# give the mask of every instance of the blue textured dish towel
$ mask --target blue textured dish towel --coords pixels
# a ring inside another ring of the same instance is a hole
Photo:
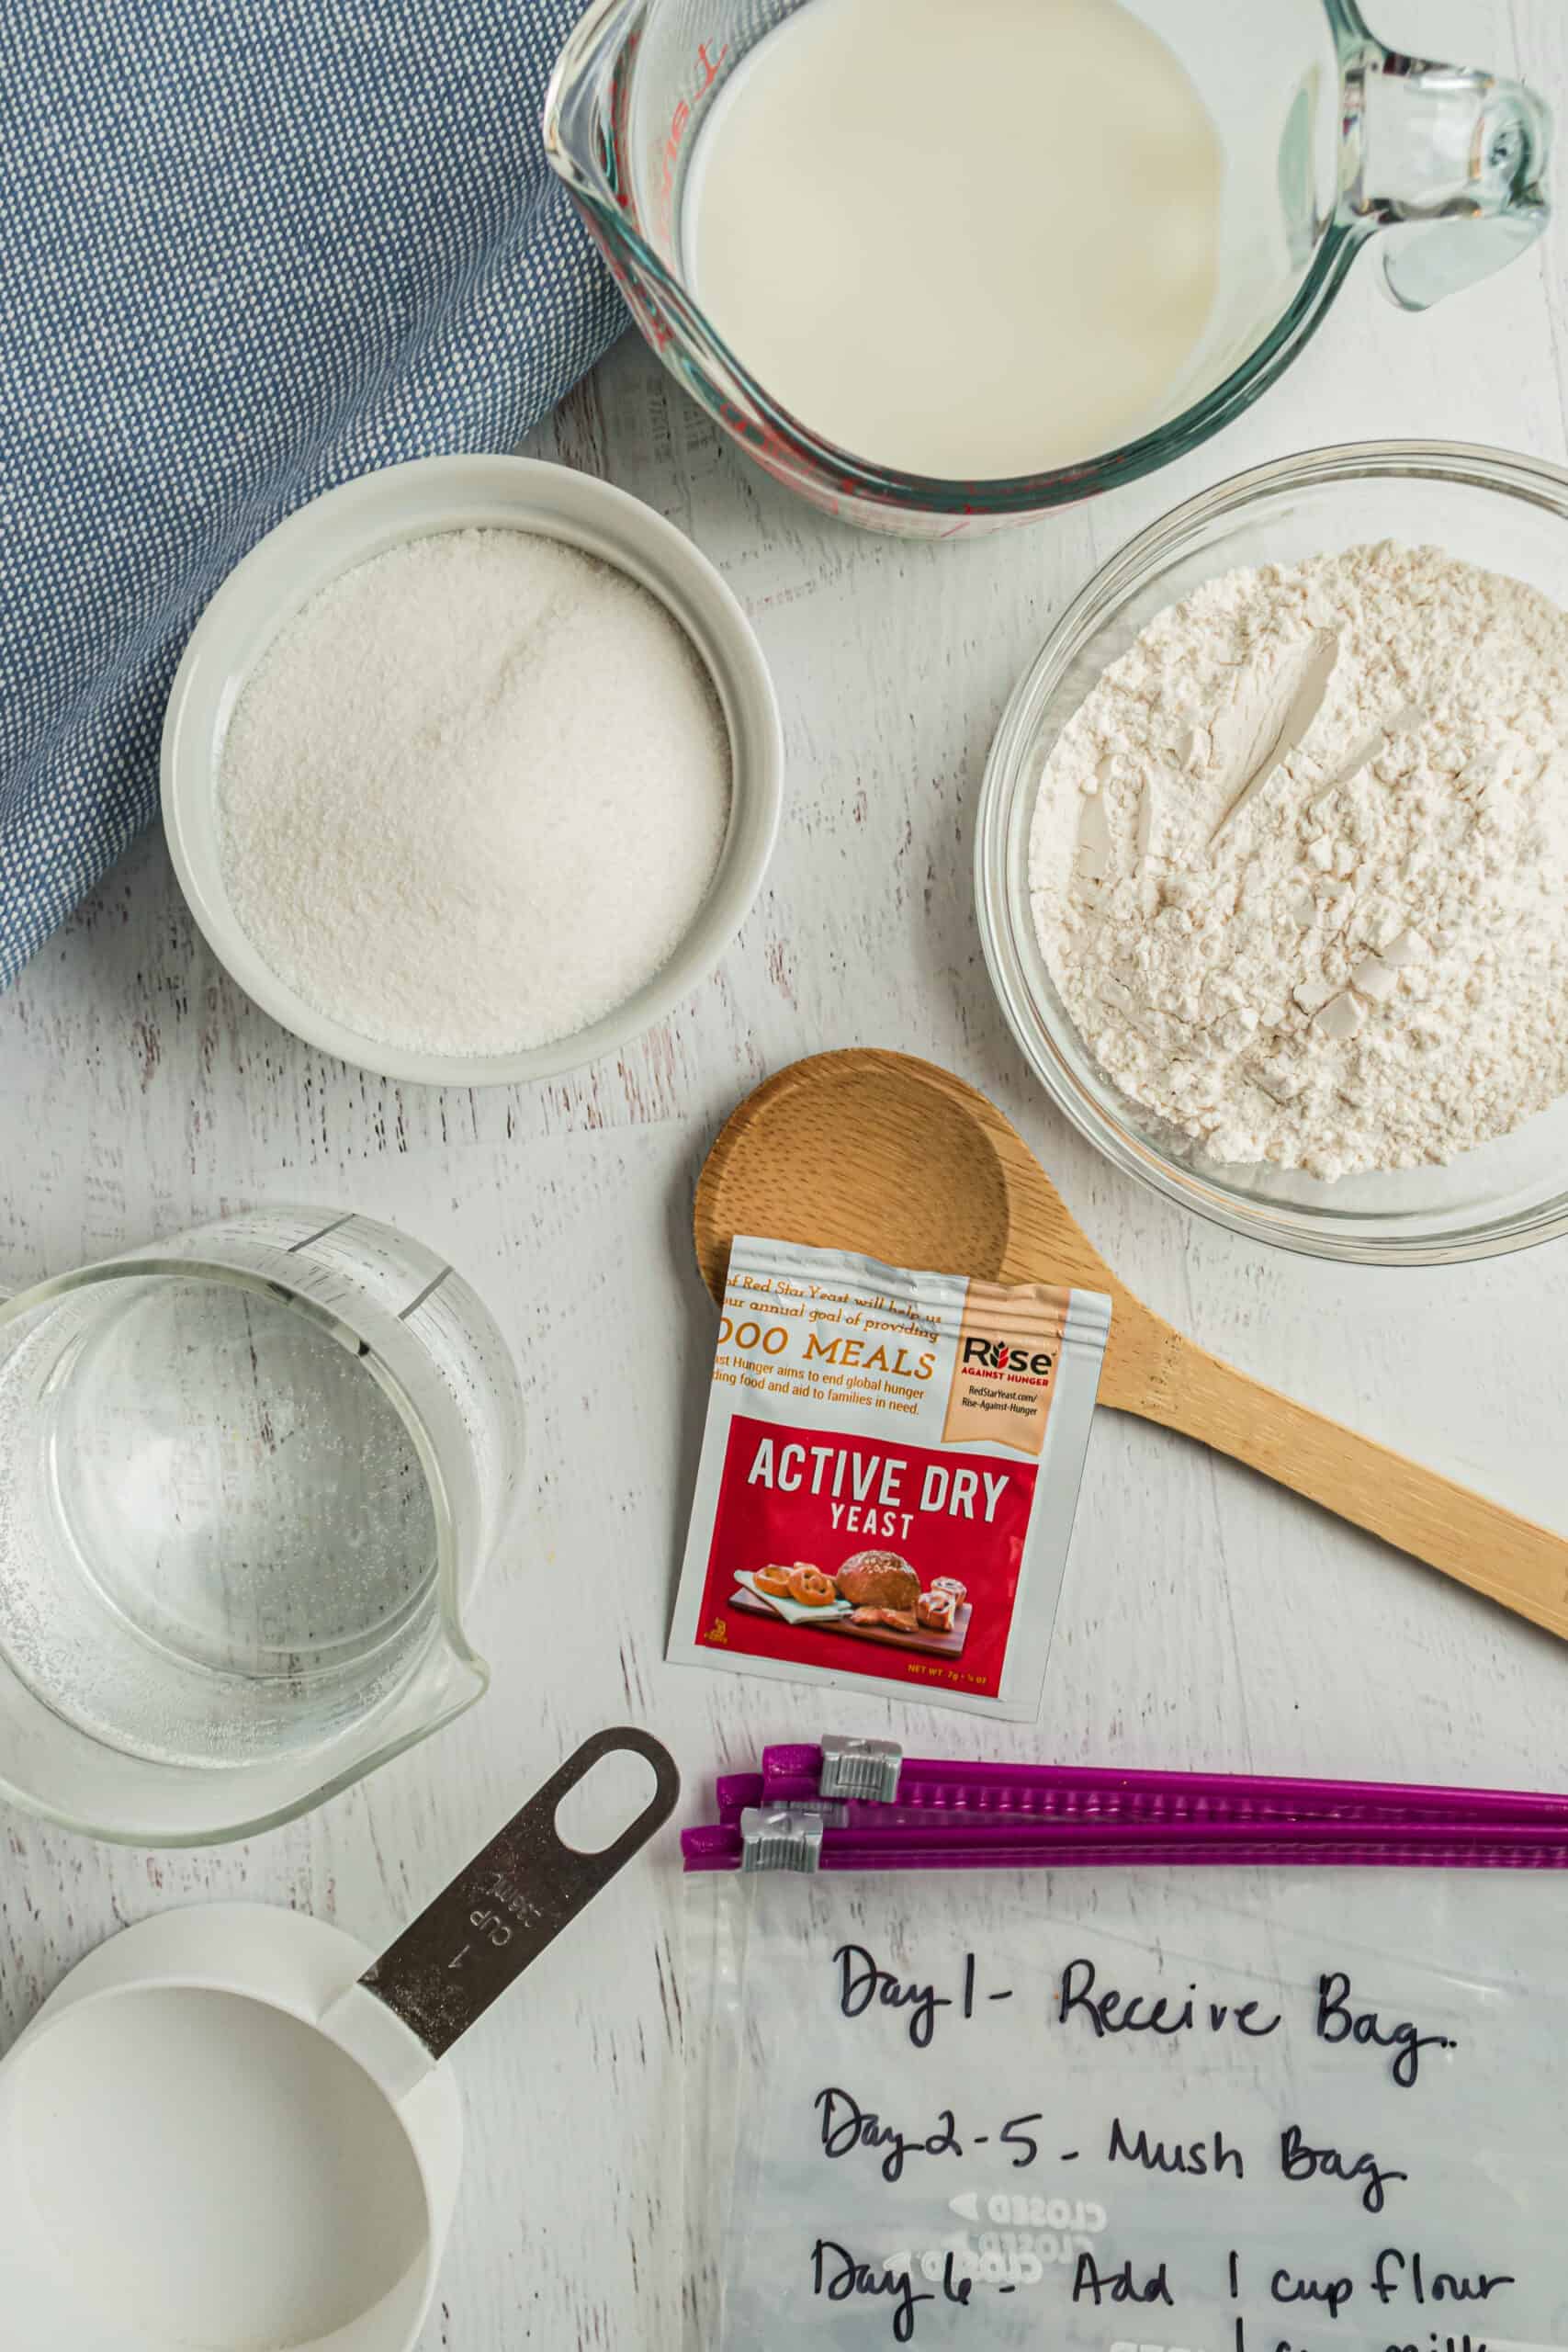
[[[581,0],[0,0],[0,985],[6,984],[156,810],[159,731],[168,684],[197,615],[227,570],[285,514],[324,487],[367,469],[431,452],[505,449],[568,389],[611,339],[625,314],[543,154],[539,129],[544,84]]]

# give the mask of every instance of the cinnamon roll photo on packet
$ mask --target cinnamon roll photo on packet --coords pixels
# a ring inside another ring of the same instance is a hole
[[[704,1442],[669,1649],[671,1661],[843,1688],[859,1683],[1014,1722],[1036,1717],[1111,1309],[1102,1294],[1045,1285],[1004,1286],[771,1240],[738,1237],[732,1246]]]

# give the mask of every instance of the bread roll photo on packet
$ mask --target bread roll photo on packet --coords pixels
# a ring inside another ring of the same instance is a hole
[[[671,1661],[847,1689],[863,1682],[890,1694],[1017,1722],[1036,1717],[1111,1311],[1108,1296],[1041,1283],[1007,1286],[761,1238],[738,1237],[732,1245],[702,1453],[668,1653]]]

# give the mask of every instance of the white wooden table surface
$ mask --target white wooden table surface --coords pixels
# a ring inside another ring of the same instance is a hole
[[[761,901],[712,982],[623,1057],[538,1089],[473,1094],[402,1089],[323,1059],[283,1034],[226,981],[186,920],[161,842],[145,842],[0,1002],[0,1284],[17,1285],[248,1202],[303,1196],[385,1216],[448,1251],[496,1308],[522,1359],[532,1412],[533,1505],[524,1540],[479,1596],[471,1632],[496,1668],[489,1699],[458,1724],[289,1829],[233,1848],[171,1856],[103,1848],[11,1813],[0,1819],[0,2045],[69,1966],[112,1928],[164,1905],[235,1895],[310,1908],[375,1942],[399,1927],[581,1736],[613,1720],[646,1723],[675,1750],[695,1818],[713,1776],[773,1738],[890,1729],[919,1750],[982,1751],[987,1731],[959,1716],[666,1667],[661,1658],[714,1327],[687,1238],[692,1181],[717,1123],[764,1072],[824,1046],[883,1043],[933,1057],[990,1091],[1030,1138],[1089,1232],[1134,1288],[1212,1349],[1375,1436],[1568,1530],[1562,1402],[1568,1350],[1568,1245],[1447,1272],[1348,1271],[1263,1250],[1190,1219],[1105,1169],[1044,1105],[1009,1040],[984,975],[971,904],[971,824],[984,752],[1010,685],[1071,592],[1122,540],[1179,497],[1254,460],[1331,440],[1416,433],[1495,442],[1568,460],[1568,223],[1536,255],[1419,320],[1395,313],[1365,262],[1289,379],[1230,431],[1166,474],[1020,533],[938,548],[880,540],[824,522],[742,463],[631,339],[528,445],[615,480],[669,515],[715,559],[753,617],[781,688],[789,764],[787,817]],[[1568,1781],[1568,1658],[1557,1645],[1218,1458],[1106,1413],[1095,1425],[1040,1731],[1009,1739],[1017,1752],[1071,1760],[1559,1786]],[[680,1883],[669,1837],[455,2053],[469,2120],[468,2171],[434,2318],[421,2347],[673,2347],[682,2338]],[[1568,110],[1568,21],[1554,0],[1389,0],[1378,29],[1413,48],[1520,72]]]

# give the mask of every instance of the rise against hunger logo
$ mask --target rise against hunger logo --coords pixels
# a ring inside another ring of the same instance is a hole
[[[1045,1290],[1009,1294],[973,1281],[966,1295],[943,1430],[944,1443],[989,1443],[1037,1457],[1042,1450],[1058,1363],[1066,1294]]]
[[[964,1367],[980,1366],[991,1370],[1009,1370],[1040,1378],[1049,1377],[1055,1359],[1052,1351],[1028,1348],[976,1334],[965,1336],[961,1362]]]

